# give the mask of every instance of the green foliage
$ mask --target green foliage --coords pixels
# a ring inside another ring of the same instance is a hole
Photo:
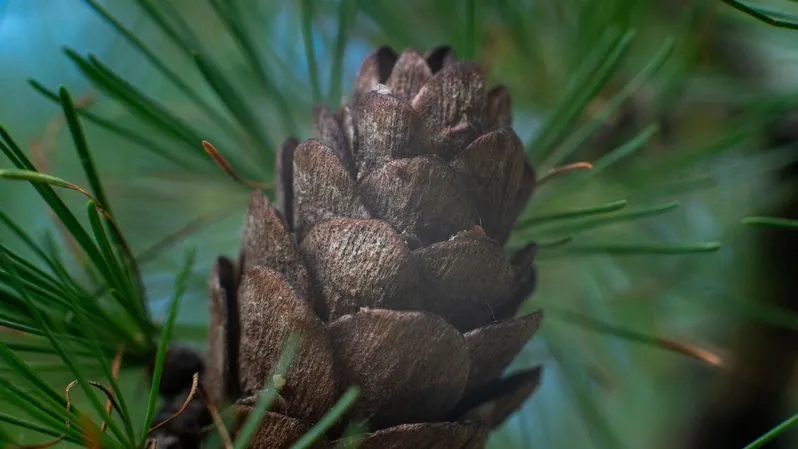
[[[798,16],[775,9],[760,6],[747,2],[735,0],[720,0],[724,3],[735,9],[771,26],[793,30],[798,29]]]
[[[756,449],[762,447],[766,444],[771,441],[791,427],[795,426],[798,422],[798,414],[792,416],[744,448],[745,449]]]
[[[158,85],[146,85],[119,65],[113,54],[64,46],[65,58],[101,96],[99,111],[75,104],[65,88],[49,89],[49,82],[28,80],[35,91],[61,107],[76,155],[76,163],[62,162],[56,173],[41,173],[11,134],[0,128],[0,149],[14,168],[0,169],[0,180],[28,182],[49,208],[64,240],[38,238],[11,203],[0,206],[0,221],[19,249],[0,243],[0,325],[23,335],[0,333],[0,396],[15,408],[0,415],[8,427],[80,445],[94,435],[108,448],[140,448],[146,442],[165,351],[174,334],[204,340],[204,315],[180,322],[194,307],[177,308],[182,296],[206,309],[202,281],[191,277],[193,255],[178,266],[172,259],[184,240],[198,246],[196,271],[203,272],[217,252],[237,249],[238,222],[207,231],[211,218],[243,208],[244,190],[220,171],[200,143],[213,142],[225,162],[240,178],[271,182],[274,171],[274,153],[283,138],[306,134],[312,106],[322,101],[338,106],[359,64],[358,48],[382,45],[427,47],[452,42],[459,55],[483,62],[492,81],[507,84],[514,96],[515,122],[542,182],[512,236],[511,247],[540,243],[540,289],[526,308],[546,307],[551,324],[526,353],[543,360],[555,381],[543,385],[533,416],[553,422],[519,447],[649,447],[656,429],[674,426],[675,411],[628,416],[645,397],[657,404],[668,402],[671,390],[659,391],[658,380],[671,375],[676,353],[679,368],[698,359],[661,336],[681,333],[702,342],[702,315],[732,314],[790,327],[794,319],[738,299],[743,281],[729,282],[724,259],[739,257],[738,223],[795,227],[795,221],[756,216],[746,203],[767,187],[760,179],[781,162],[752,155],[762,131],[795,103],[795,96],[772,95],[754,88],[742,101],[730,94],[742,88],[722,60],[706,68],[697,56],[705,42],[696,42],[696,22],[715,16],[702,1],[674,15],[632,0],[542,2],[529,0],[411,2],[407,5],[384,1],[299,2],[296,6],[229,0],[104,2],[84,0],[85,6],[123,44],[123,56],[149,68]],[[294,448],[308,447],[357,400],[352,388]],[[155,322],[153,278],[176,276],[164,325]],[[776,26],[794,28],[795,18],[740,1],[720,1]],[[266,388],[234,446],[244,448],[278,390]],[[518,442],[531,425],[527,409],[494,436],[496,448]],[[155,367],[147,401],[137,401],[126,386],[153,360]],[[52,379],[54,373],[77,381],[87,402],[68,404]],[[129,160],[146,161],[150,169],[113,170],[106,149]],[[618,379],[623,391],[617,395],[590,375],[596,365]],[[719,100],[704,102],[694,94],[701,80],[720,86]],[[118,405],[107,413],[96,385],[108,385]],[[558,172],[564,164],[589,160],[591,169]],[[123,377],[114,375],[111,363],[122,349]],[[180,221],[178,231],[165,235],[156,224]],[[658,288],[640,295],[641,284],[654,278]],[[626,126],[621,118],[631,106],[636,124]],[[287,351],[275,374],[284,373],[292,351]],[[723,305],[708,304],[706,284]],[[89,200],[78,214],[72,196]],[[0,439],[16,444],[17,436],[5,430]],[[60,253],[73,242],[75,248],[66,260]],[[134,13],[149,25],[142,29],[130,16]],[[632,305],[620,296],[645,297]],[[141,266],[151,260],[156,265],[148,274]],[[141,241],[157,242],[136,253]],[[99,431],[98,421],[108,423],[109,433]],[[146,226],[135,219],[146,209]],[[86,188],[66,179],[85,179]],[[685,386],[680,395],[696,393]]]
[[[768,226],[775,226],[791,228],[798,228],[798,220],[794,220],[772,217],[747,217],[742,220],[742,223],[747,225]]]
[[[176,320],[179,309],[179,302],[182,296],[185,292],[185,284],[189,273],[193,264],[194,254],[190,253],[187,257],[184,267],[178,275],[176,282],[176,287],[174,296],[168,312],[167,318],[158,347],[153,366],[153,372],[151,386],[148,396],[145,414],[144,423],[150,423],[154,415],[162,373],[164,368],[164,363],[169,345],[172,331]],[[138,447],[143,447],[147,442],[149,431],[145,426],[138,441]]]

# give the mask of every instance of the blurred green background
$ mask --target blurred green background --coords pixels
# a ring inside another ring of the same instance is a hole
[[[211,142],[251,180],[269,181],[273,169],[267,152],[290,135],[308,138],[316,82],[323,101],[336,103],[349,92],[362,58],[379,45],[425,49],[448,42],[460,56],[473,56],[485,66],[491,84],[506,84],[512,94],[515,128],[524,141],[533,142],[565,105],[573,104],[592,87],[579,84],[580,69],[598,55],[607,32],[635,30],[618,70],[571,122],[563,122],[553,150],[574,149],[565,159],[530,152],[540,176],[552,162],[595,161],[638,136],[648,137],[635,153],[600,173],[574,173],[555,178],[538,189],[528,214],[540,216],[627,200],[625,212],[648,211],[590,226],[559,222],[518,232],[515,241],[553,242],[572,236],[572,243],[541,252],[538,289],[526,309],[545,308],[545,326],[521,356],[517,366],[545,365],[541,391],[491,439],[494,448],[682,448],[687,434],[702,421],[701,407],[731,368],[728,363],[740,330],[748,320],[772,320],[792,327],[794,318],[759,301],[754,288],[761,275],[751,229],[740,224],[741,218],[759,213],[779,191],[770,173],[791,157],[790,151],[765,151],[767,136],[757,124],[774,113],[757,107],[762,101],[795,96],[796,33],[765,26],[717,1],[571,0],[281,2],[265,0],[210,1],[176,0],[165,2],[192,31],[195,43],[245,101],[259,131],[240,125],[189,56],[133,0],[97,1],[154,53],[223,120],[214,120],[82,0],[0,0],[0,122],[22,143],[41,171],[86,185],[58,107],[27,85],[30,78],[53,90],[63,84],[92,113],[147,139],[140,145],[84,120],[89,141],[119,223],[135,253],[148,255],[142,267],[154,317],[163,319],[185,249],[196,248],[197,262],[179,316],[178,338],[201,345],[208,317],[207,276],[216,255],[235,256],[249,192],[223,175],[196,145],[169,136],[163,129],[92,85],[63,52],[67,47],[82,55],[91,54]],[[44,204],[28,186],[0,182],[2,208],[38,237],[58,230]],[[234,3],[255,50],[252,58],[212,5]],[[667,42],[674,43],[666,60],[649,76],[640,76]],[[145,377],[138,371],[125,374],[130,392],[145,391]],[[596,113],[620,94],[628,96],[612,114]],[[303,33],[308,33],[315,53],[312,65],[308,63]],[[71,377],[59,371],[47,376],[56,385],[65,385]],[[79,211],[84,199],[68,192],[62,196]],[[2,242],[25,253],[20,243],[0,232]],[[26,442],[41,439],[12,429]],[[797,9],[788,2],[772,2],[774,6]],[[175,235],[168,248],[158,242]],[[594,124],[590,138],[579,138]],[[231,133],[220,122],[233,123]]]

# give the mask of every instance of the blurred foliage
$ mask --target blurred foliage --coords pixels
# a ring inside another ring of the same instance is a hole
[[[518,244],[532,240],[540,242],[539,287],[526,309],[545,308],[545,327],[520,358],[519,365],[544,364],[544,384],[527,406],[492,438],[492,447],[602,448],[677,447],[693,419],[693,405],[724,370],[730,332],[740,321],[757,320],[795,329],[794,317],[756,302],[751,285],[758,272],[743,217],[753,223],[763,204],[777,197],[778,186],[769,174],[794,156],[786,151],[763,152],[763,129],[795,103],[793,34],[739,13],[741,2],[721,0],[638,1],[534,0],[273,2],[257,0],[193,1],[7,0],[0,4],[0,85],[5,89],[0,119],[39,170],[87,187],[92,177],[72,143],[59,107],[59,84],[69,87],[81,118],[114,219],[136,257],[155,323],[164,322],[186,249],[195,248],[196,259],[173,331],[177,338],[202,345],[208,309],[205,282],[217,254],[235,255],[248,194],[246,188],[225,175],[199,145],[206,139],[243,179],[269,183],[273,169],[273,152],[287,136],[309,137],[311,109],[318,100],[337,105],[350,90],[361,59],[377,46],[429,48],[449,42],[460,56],[477,58],[486,69],[490,83],[507,85],[512,95],[515,124],[541,179],[563,164],[589,161],[593,170],[576,170],[549,177],[538,189],[512,241]],[[32,189],[19,183],[1,182],[2,209],[38,243],[52,242],[80,284],[93,282],[70,257],[73,237],[45,239],[65,232]],[[25,354],[55,391],[74,377],[50,358]],[[139,365],[123,370],[119,386],[134,400],[144,396],[145,378]],[[84,226],[91,227],[82,196],[69,192],[60,196]],[[2,228],[2,244],[23,257],[34,256],[24,242]],[[40,441],[42,437],[4,427],[15,440]],[[143,422],[143,414],[131,417],[138,428]]]

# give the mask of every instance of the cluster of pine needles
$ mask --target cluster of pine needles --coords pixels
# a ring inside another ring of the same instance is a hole
[[[0,179],[29,183],[46,206],[55,227],[41,239],[25,221],[0,208],[0,223],[16,245],[0,244],[0,423],[0,447],[44,448],[63,443],[110,449],[149,447],[165,353],[175,337],[181,301],[195,272],[196,252],[187,250],[175,277],[168,309],[162,321],[155,318],[141,267],[215,219],[204,214],[136,253],[128,238],[83,127],[107,131],[120,148],[143,150],[169,167],[194,179],[211,180],[234,198],[243,198],[252,186],[270,190],[276,146],[287,135],[302,135],[313,104],[326,102],[335,108],[344,94],[350,44],[368,45],[383,40],[397,47],[427,45],[434,39],[448,39],[461,56],[502,67],[484,41],[491,24],[481,22],[482,15],[494,17],[505,35],[495,52],[510,44],[533,71],[548,63],[539,55],[557,51],[538,47],[547,28],[526,2],[441,2],[430,9],[461,11],[464,20],[414,35],[396,23],[396,7],[384,2],[342,0],[325,5],[303,0],[296,9],[307,76],[286,87],[285,75],[295,63],[259,43],[245,1],[209,0],[204,4],[240,58],[249,84],[240,83],[208,43],[205,27],[190,23],[171,1],[129,0],[149,22],[155,24],[176,54],[191,64],[179,67],[97,0],[82,0],[140,58],[204,118],[194,122],[134,84],[99,57],[65,47],[64,55],[106,101],[113,102],[136,120],[138,128],[94,111],[92,104],[73,101],[66,87],[52,89],[34,79],[29,82],[36,92],[60,106],[86,186],[44,172],[45,160],[33,161],[6,128],[0,128],[0,149],[5,158]],[[590,257],[642,256],[645,262],[655,257],[716,252],[723,242],[652,240],[650,230],[600,234],[619,225],[628,229],[682,209],[674,198],[718,181],[711,168],[749,142],[797,101],[785,96],[762,96],[750,102],[722,135],[655,157],[646,152],[662,132],[662,123],[652,122],[635,130],[632,136],[589,161],[579,153],[646,85],[664,85],[680,68],[673,55],[684,51],[684,36],[666,36],[636,65],[630,56],[641,32],[625,1],[602,2],[600,13],[593,2],[573,2],[563,14],[583,28],[566,30],[580,46],[571,49],[555,99],[536,93],[547,109],[524,145],[538,176],[538,190],[511,237],[512,248],[539,242],[541,265],[556,264],[574,272]],[[711,349],[623,326],[563,303],[554,295],[543,296],[533,306],[545,308],[550,319],[591,332],[674,353],[713,366],[722,366],[723,358]],[[566,376],[570,391],[584,413],[592,443],[603,448],[624,447],[577,376]],[[216,430],[208,445],[243,449],[273,400],[276,389],[267,389],[234,442],[230,440],[225,422],[230,417],[212,407]],[[358,399],[353,388],[292,448],[307,448]],[[798,29],[798,18],[733,0],[718,1],[773,26]],[[547,354],[564,367],[575,364],[573,351],[553,334],[545,336]],[[145,401],[134,400],[132,383],[121,378],[143,379],[148,365],[154,365]],[[798,227],[796,221],[751,215],[743,220],[744,225]],[[584,205],[584,192],[607,187],[615,199]],[[796,422],[794,417],[749,446],[755,449]],[[289,347],[273,375],[283,375],[292,352]],[[621,86],[596,106],[611,81]],[[203,393],[195,381],[190,398]],[[735,154],[763,164],[761,157]],[[72,205],[83,200],[82,211]]]

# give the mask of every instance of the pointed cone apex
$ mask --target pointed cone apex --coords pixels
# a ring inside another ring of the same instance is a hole
[[[387,83],[394,95],[409,103],[432,76],[432,72],[426,60],[416,50],[406,50],[398,59],[389,78]]]
[[[485,98],[484,75],[477,64],[458,62],[446,66],[432,78],[419,92],[411,103],[423,120],[435,152],[445,159],[452,157],[479,135],[483,125]]]

